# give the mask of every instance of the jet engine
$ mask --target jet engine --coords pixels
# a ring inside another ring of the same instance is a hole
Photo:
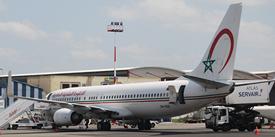
[[[82,121],[83,117],[82,115],[77,113],[73,110],[67,108],[63,108],[61,109],[60,109],[55,112],[53,117],[55,124],[62,126],[77,125]]]

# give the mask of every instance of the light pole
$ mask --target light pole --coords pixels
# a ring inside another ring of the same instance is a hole
[[[116,84],[116,32],[122,32],[124,31],[123,26],[123,22],[111,22],[111,25],[108,25],[107,28],[107,32],[114,32],[114,84]]]

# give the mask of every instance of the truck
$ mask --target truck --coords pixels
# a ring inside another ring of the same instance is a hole
[[[219,106],[211,106],[206,108],[206,119],[205,123],[206,127],[211,129],[215,132],[219,132],[217,131],[221,130],[224,132],[230,131],[232,129],[238,129],[239,131],[243,131],[247,130],[250,131],[254,131],[258,126],[259,130],[262,126],[261,126],[264,121],[259,117],[256,116],[260,113],[248,108],[244,108]]]

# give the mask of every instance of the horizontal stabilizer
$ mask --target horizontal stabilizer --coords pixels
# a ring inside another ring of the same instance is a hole
[[[206,79],[202,78],[189,75],[184,75],[184,77],[189,79],[205,88],[219,88],[227,86],[231,86],[230,85],[229,83],[224,83],[217,81]]]

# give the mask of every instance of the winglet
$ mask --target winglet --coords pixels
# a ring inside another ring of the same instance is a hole
[[[11,73],[11,69],[8,74],[8,79],[7,92],[7,96],[10,97],[14,97],[12,86],[12,82]]]

